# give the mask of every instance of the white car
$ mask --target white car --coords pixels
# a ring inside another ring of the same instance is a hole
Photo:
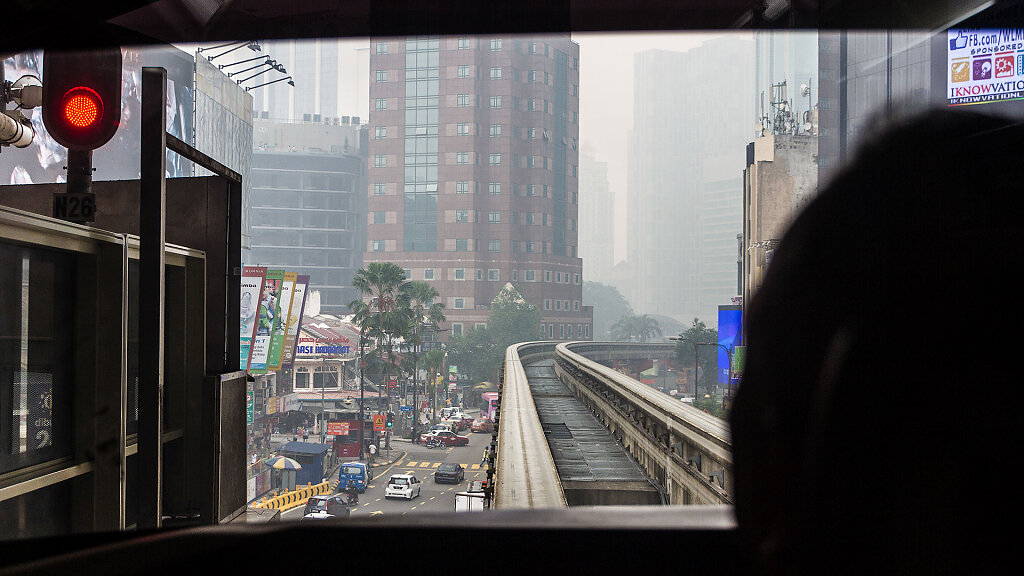
[[[411,500],[420,495],[421,487],[421,483],[414,475],[404,474],[394,474],[389,479],[386,487],[385,494],[385,499],[396,498],[404,498]]]

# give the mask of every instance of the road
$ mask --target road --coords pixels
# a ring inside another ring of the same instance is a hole
[[[392,449],[402,450],[407,453],[393,464],[374,468],[374,477],[365,493],[360,495],[359,502],[352,512],[352,516],[387,515],[405,515],[418,512],[454,512],[455,493],[467,489],[469,482],[486,479],[486,471],[480,465],[483,452],[491,439],[491,433],[471,433],[467,430],[461,434],[470,436],[470,444],[466,446],[428,449],[422,445],[393,440]],[[386,501],[384,494],[387,481],[392,474],[413,474],[422,482],[421,496],[410,501],[393,499]],[[434,482],[434,471],[444,462],[459,463],[466,469],[464,482],[457,484],[438,484]],[[282,513],[281,520],[290,521],[299,519],[303,516],[304,505]]]

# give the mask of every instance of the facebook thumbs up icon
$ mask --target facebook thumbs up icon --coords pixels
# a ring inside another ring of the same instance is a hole
[[[950,50],[955,50],[964,48],[967,44],[967,37],[964,35],[962,30],[957,30],[958,34],[956,38],[949,39]]]

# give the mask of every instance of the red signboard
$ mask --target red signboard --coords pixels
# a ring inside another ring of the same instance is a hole
[[[397,386],[397,376],[389,376],[388,379],[388,387],[391,388],[396,388]]]
[[[333,436],[346,435],[349,433],[349,421],[329,421],[327,425],[327,435]]]

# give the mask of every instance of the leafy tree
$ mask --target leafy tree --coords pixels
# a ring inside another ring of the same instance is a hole
[[[519,291],[511,284],[506,284],[493,301],[486,326],[475,327],[469,330],[462,336],[453,336],[449,342],[450,361],[459,367],[460,372],[467,374],[474,380],[495,380],[507,347],[518,342],[538,340],[544,338],[539,329],[542,314],[539,309],[524,299]]]
[[[662,332],[656,320],[645,314],[643,315],[630,315],[621,317],[612,327],[610,332],[613,339],[623,341],[631,341],[635,340],[643,342],[647,341],[655,336],[661,336]]]
[[[692,326],[684,331],[679,335],[682,340],[678,341],[675,348],[675,357],[680,367],[690,367],[694,366],[696,347],[698,374],[698,390],[702,389],[709,393],[713,391],[717,384],[717,363],[719,347],[717,346],[718,340],[717,330],[707,327],[704,322],[694,317]],[[698,394],[698,402],[702,397]]]
[[[626,316],[633,316],[633,311],[629,303],[615,287],[597,282],[588,281],[583,283],[582,296],[584,305],[593,306],[593,332],[595,340],[607,338],[612,327],[616,320]]]

